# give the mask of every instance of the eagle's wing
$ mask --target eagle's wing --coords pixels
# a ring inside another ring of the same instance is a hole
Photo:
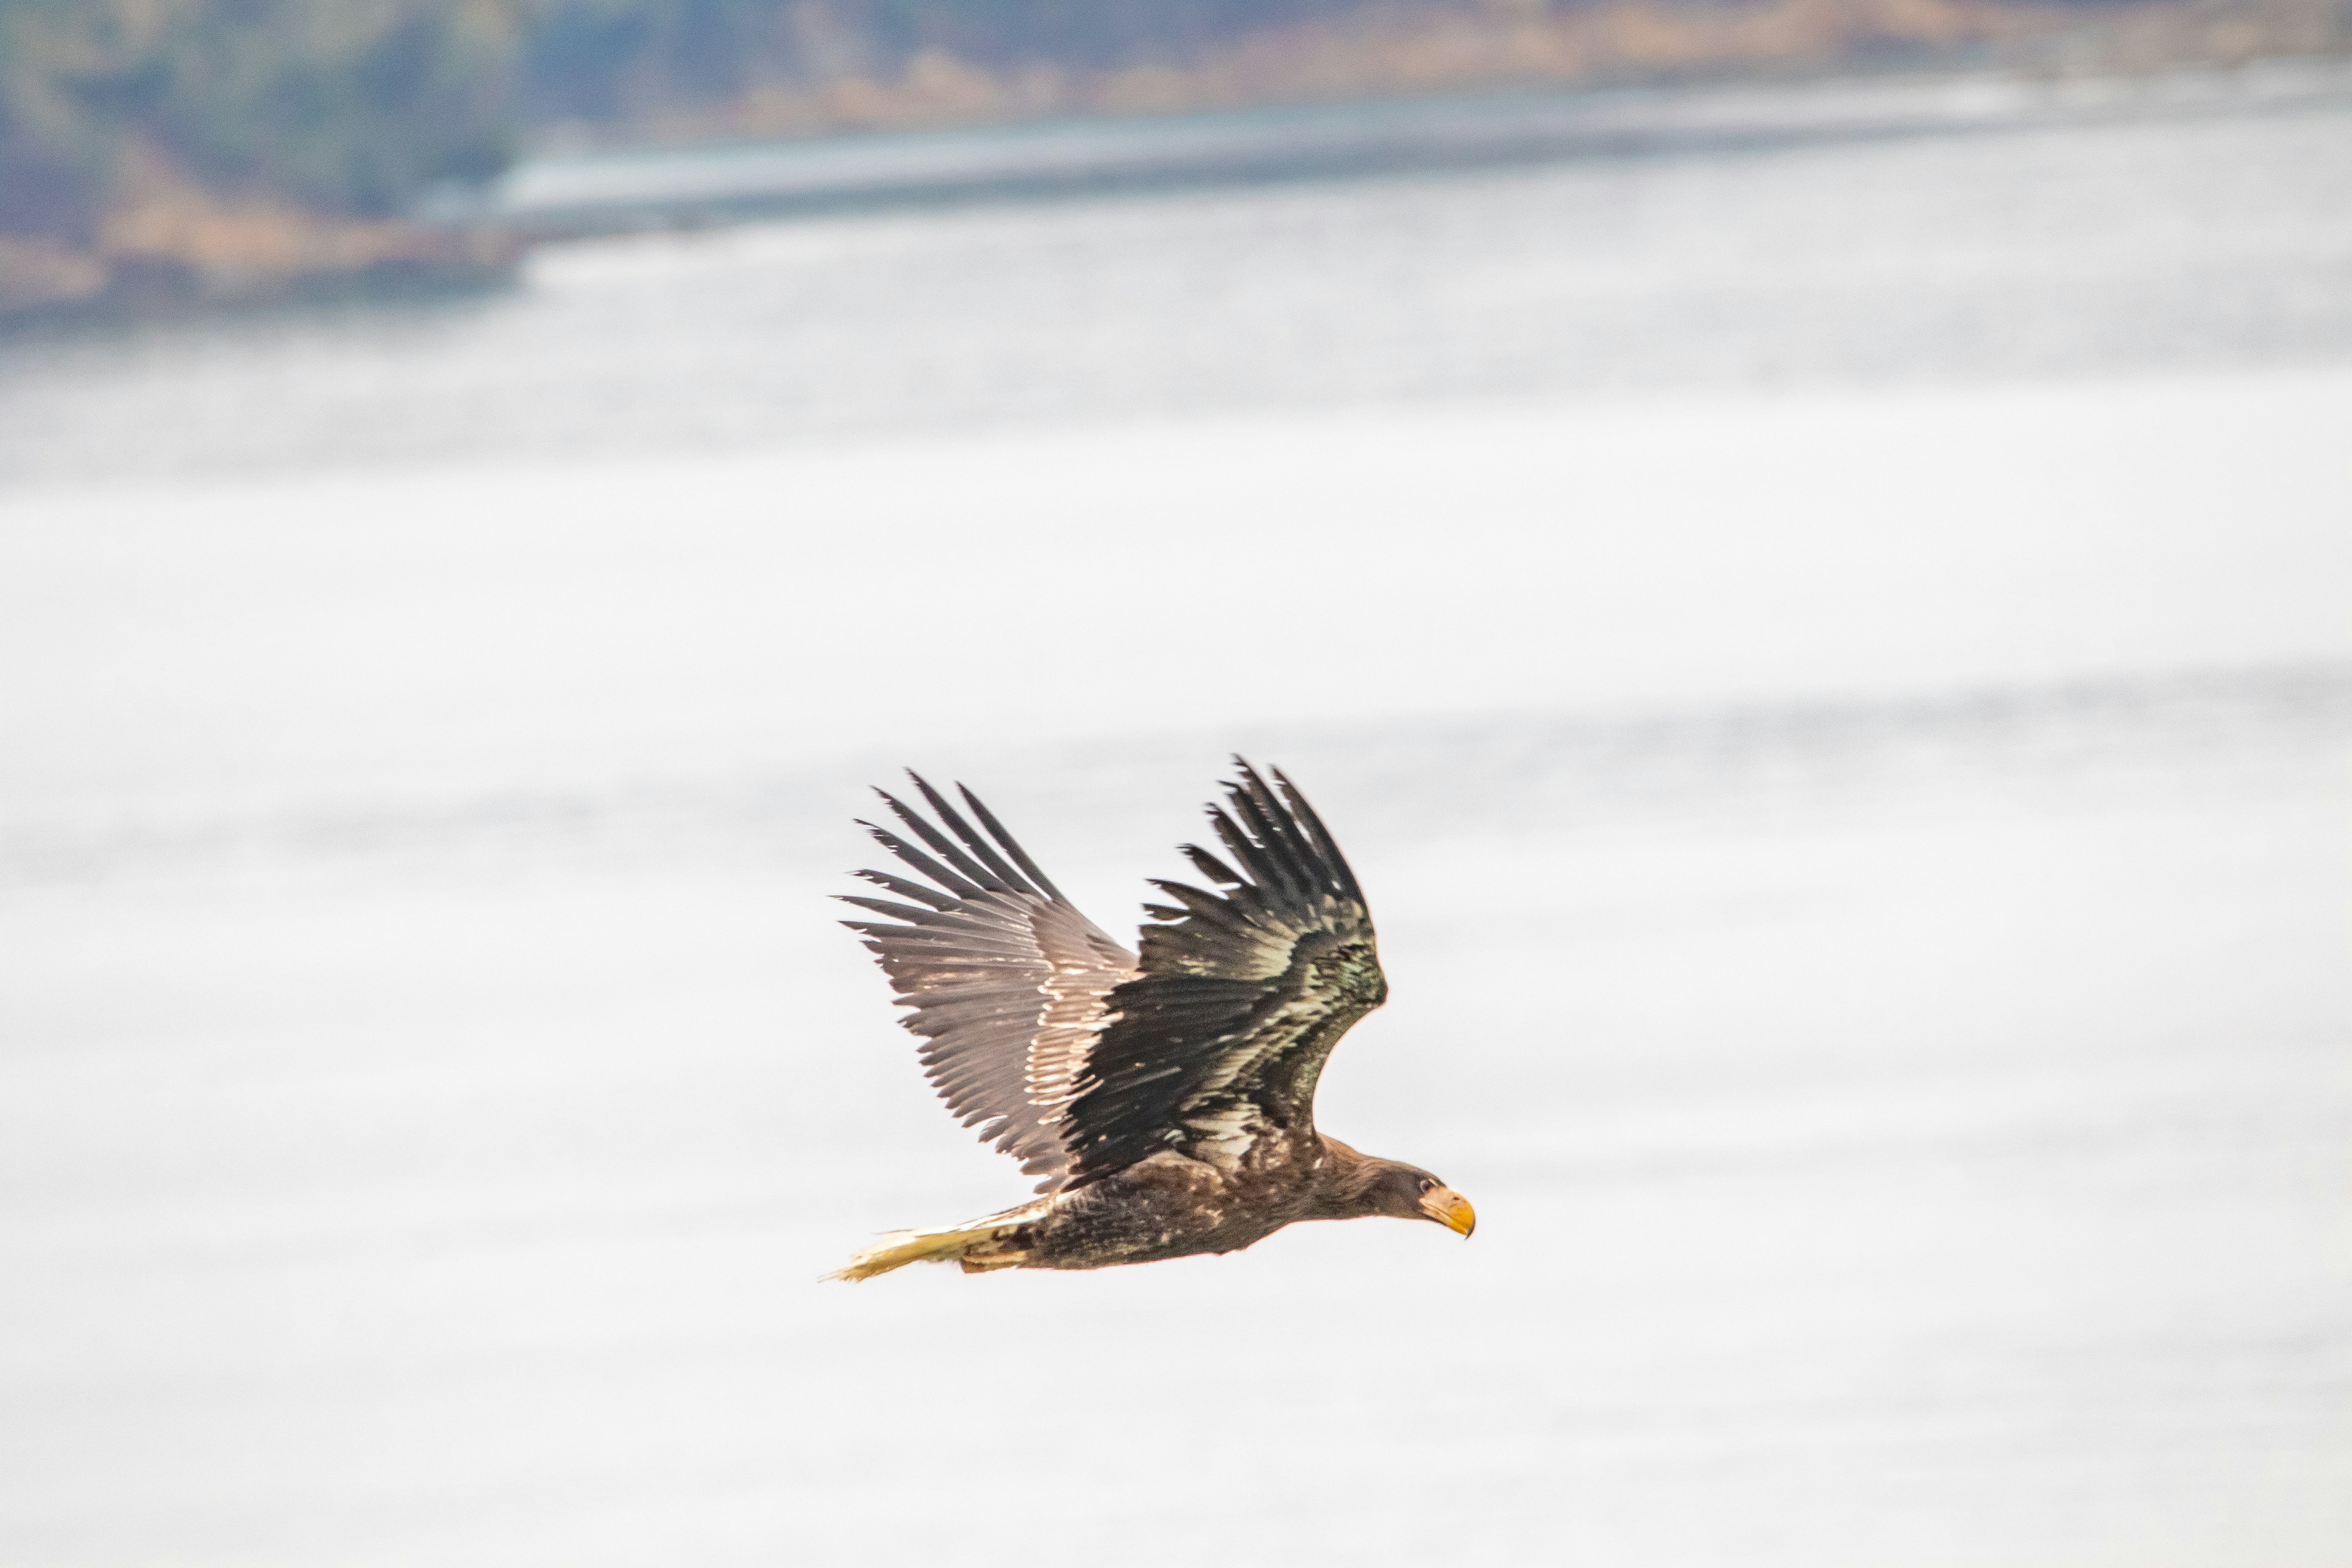
[[[1227,1165],[1269,1130],[1296,1134],[1312,1130],[1312,1096],[1325,1059],[1345,1031],[1387,997],[1371,920],[1353,874],[1311,805],[1277,769],[1275,789],[1238,758],[1241,777],[1228,787],[1230,808],[1211,806],[1211,822],[1239,868],[1192,845],[1182,850],[1223,891],[1215,893],[1168,880],[1153,883],[1181,907],[1145,906],[1156,921],[1141,931],[1141,973],[1119,985],[1108,999],[1109,1019],[1090,1056],[1087,1078],[1058,1129],[1071,1150],[1071,1183],[1080,1184],[1171,1147]]]
[[[861,824],[899,859],[937,888],[873,869],[856,874],[911,903],[846,895],[845,900],[888,919],[844,922],[864,934],[908,1013],[900,1021],[924,1042],[918,1054],[953,1115],[1019,1161],[1045,1192],[1063,1184],[1068,1171],[1067,1149],[1057,1124],[1079,1079],[1112,989],[1136,973],[1136,958],[1076,910],[968,788],[961,796],[995,842],[984,837],[926,781],[909,774],[953,839],[914,810],[881,791],[891,810],[938,859],[882,827]]]

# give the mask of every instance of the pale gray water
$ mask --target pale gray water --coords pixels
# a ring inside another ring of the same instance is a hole
[[[0,480],[409,460],[749,448],[817,437],[1349,405],[1789,384],[1885,383],[2340,363],[2352,356],[2352,103],[2340,100],[2182,118],[1556,164],[1519,170],[866,216],[588,244],[542,253],[517,294],[435,308],[192,328],[105,343],[0,345]]]
[[[1035,1563],[1043,1550],[1130,1563],[2332,1565],[2352,1550],[2352,260],[2343,116],[2302,113],[820,223],[552,252],[515,297],[446,312],[256,322],[9,352],[0,413],[0,1559],[83,1563]],[[1290,1232],[1240,1257],[1076,1278],[814,1282],[876,1229],[966,1218],[1021,1186],[931,1105],[862,953],[831,921],[865,783],[909,760],[976,784],[1097,919],[1121,928],[1235,745],[1293,768],[1341,835],[1373,897],[1396,998],[1341,1049],[1321,1104],[1340,1136],[1438,1169],[1479,1204],[1476,1238],[1379,1223]]]
[[[1034,1543],[983,1523],[1044,1492],[1063,1529],[1115,1542],[1123,1562],[1191,1562],[1205,1538],[1250,1531],[1237,1560],[1715,1563],[2331,1563],[2352,1535],[2352,1254],[2341,1245],[2351,1158],[2345,803],[2352,681],[2087,690],[2071,700],[1631,727],[1393,726],[1366,736],[1237,734],[1311,777],[1377,897],[1397,1000],[1343,1050],[1323,1096],[1330,1126],[1438,1169],[1480,1203],[1477,1237],[1371,1224],[1289,1234],[1236,1258],[1076,1279],[893,1278],[854,1291],[813,1281],[869,1231],[983,1211],[1019,1189],[929,1103],[860,955],[819,904],[853,847],[854,767],[725,797],[340,823],[18,868],[6,901],[7,1409],[0,1511],[14,1556],[72,1562],[1029,1562]],[[1113,921],[1191,822],[1215,741],[1134,751],[968,759],[1066,886]],[[1194,1489],[1227,1494],[1213,1525],[1151,1522]]]

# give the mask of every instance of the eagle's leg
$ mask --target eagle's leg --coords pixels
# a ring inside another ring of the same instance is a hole
[[[1027,1258],[1027,1248],[1012,1237],[980,1244],[968,1248],[959,1256],[958,1260],[963,1272],[971,1274],[1023,1266]]]

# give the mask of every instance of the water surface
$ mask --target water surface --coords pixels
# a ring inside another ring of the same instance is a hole
[[[550,249],[511,296],[437,310],[278,318],[0,350],[0,1556],[80,1563],[935,1563],[1328,1561],[1389,1563],[2334,1565],[2352,1549],[2352,117],[2303,109],[818,221]],[[815,1279],[880,1228],[954,1221],[1011,1202],[1022,1184],[938,1111],[830,893],[867,854],[847,820],[902,761],[974,783],[1085,908],[1118,931],[1235,746],[1293,770],[1336,828],[1371,895],[1395,998],[1339,1051],[1320,1106],[1341,1137],[1435,1169],[1477,1201],[1476,1238],[1390,1223],[1297,1228],[1238,1257],[1066,1278]]]

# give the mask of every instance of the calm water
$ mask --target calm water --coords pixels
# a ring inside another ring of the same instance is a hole
[[[2261,113],[824,221],[552,249],[511,296],[435,310],[257,321],[0,351],[0,1558],[80,1563],[1034,1563],[1039,1523],[1129,1561],[1698,1564],[2339,1564],[2352,1548],[2352,110]],[[867,783],[910,761],[975,784],[1090,913],[1120,929],[1237,745],[1297,772],[1346,844],[1372,897],[1396,996],[1335,1058],[1321,1112],[1341,1137],[1436,1169],[1478,1202],[1475,1241],[1403,1225],[1306,1227],[1234,1258],[1081,1277],[814,1283],[875,1230],[965,1218],[1021,1188],[931,1105],[863,953],[829,921]]]

